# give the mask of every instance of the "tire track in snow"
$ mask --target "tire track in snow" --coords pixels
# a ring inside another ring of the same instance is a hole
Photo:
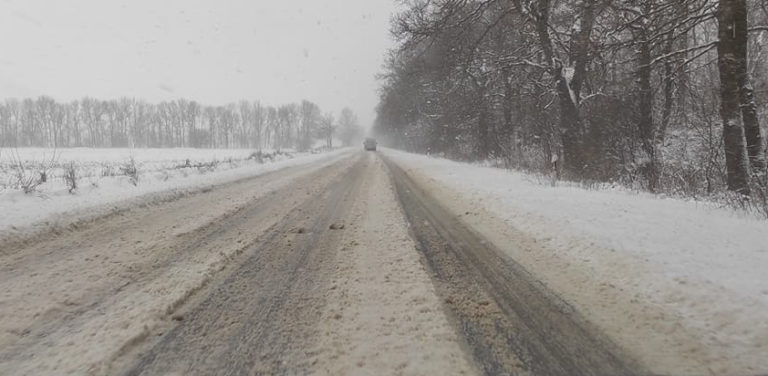
[[[505,256],[490,243],[464,225],[420,187],[399,167],[385,158],[393,179],[401,205],[409,220],[412,232],[431,271],[438,291],[444,298],[446,308],[453,316],[457,329],[469,345],[475,359],[486,374],[615,375],[647,374],[639,364],[588,323],[569,305],[538,281],[520,265]]]

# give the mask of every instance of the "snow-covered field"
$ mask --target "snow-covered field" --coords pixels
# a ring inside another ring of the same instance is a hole
[[[207,149],[185,148],[153,148],[143,149],[121,148],[68,148],[64,149],[42,148],[33,148],[5,148],[0,151],[0,156],[3,162],[7,162],[17,155],[26,161],[45,161],[50,159],[53,154],[57,156],[60,163],[72,161],[83,163],[100,162],[123,162],[132,157],[138,162],[147,163],[163,163],[183,161],[188,158],[199,161],[207,161],[217,159],[221,161],[229,158],[238,159],[246,158],[255,151],[251,149]]]
[[[389,150],[383,152],[433,190],[455,211],[489,237],[510,241],[497,235],[504,231],[519,232],[515,239],[532,239],[502,246],[515,260],[521,263],[608,331],[636,342],[651,332],[657,332],[658,342],[634,343],[637,352],[657,353],[673,349],[689,353],[692,364],[709,364],[712,370],[728,373],[729,369],[764,371],[768,364],[763,358],[768,349],[768,222],[744,213],[712,205],[622,191],[588,190],[573,186],[552,186],[522,173]],[[492,227],[481,213],[489,213],[503,221],[501,226]],[[674,343],[684,332],[689,339]],[[669,356],[670,362],[679,362],[679,357]],[[696,338],[701,346],[694,345],[689,338]]]
[[[265,151],[256,155],[253,150],[237,149],[193,149],[187,148],[165,149],[107,149],[75,148],[67,149],[21,148],[0,150],[0,219],[0,235],[33,230],[38,227],[48,227],[60,220],[101,215],[137,197],[155,194],[161,199],[210,186],[292,166],[309,163],[343,153],[345,149],[338,149],[328,153],[304,153]],[[65,177],[68,171],[73,168],[77,187],[70,191],[70,185]],[[28,186],[26,194],[24,185]]]

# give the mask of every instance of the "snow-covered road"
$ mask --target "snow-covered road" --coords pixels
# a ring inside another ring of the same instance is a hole
[[[78,212],[69,212],[69,224],[28,233],[23,226],[0,241],[0,366],[4,374],[209,374],[213,373],[386,374],[464,374],[527,373],[542,374],[639,373],[668,374],[754,374],[768,372],[768,278],[768,244],[764,221],[709,206],[625,192],[607,192],[541,185],[522,174],[388,150],[375,154],[349,150],[302,159],[248,176],[232,173],[208,177],[205,188],[153,192],[148,195],[99,203],[112,209],[79,221]]]
[[[230,372],[237,374],[311,373],[318,374],[383,374],[395,369],[404,374],[472,374],[475,368],[451,326],[411,240],[382,163],[373,153],[345,152],[335,157],[284,169],[161,202],[154,201],[84,223],[3,245],[0,261],[0,368],[5,375],[109,374],[214,374]]]

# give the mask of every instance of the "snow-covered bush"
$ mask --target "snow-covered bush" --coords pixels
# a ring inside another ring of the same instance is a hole
[[[120,166],[120,170],[123,175],[129,177],[131,183],[135,186],[138,184],[139,178],[139,170],[135,160],[132,156],[127,162]]]
[[[69,193],[73,193],[78,187],[78,175],[77,166],[75,162],[71,162],[67,164],[64,170],[63,178],[68,188]]]
[[[47,182],[49,171],[57,164],[57,155],[55,149],[50,158],[40,162],[24,160],[17,154],[12,156],[10,163],[14,176],[12,186],[13,188],[22,190],[26,194],[35,192],[39,186]]]
[[[17,186],[26,194],[34,192],[40,184],[44,183],[42,178],[44,175],[40,174],[30,173],[26,170],[20,167],[16,172],[16,182]]]

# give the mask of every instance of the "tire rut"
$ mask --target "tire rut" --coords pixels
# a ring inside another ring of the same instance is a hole
[[[433,274],[433,280],[458,331],[465,340],[468,348],[485,374],[608,375],[626,375],[647,374],[638,364],[585,320],[582,316],[513,260],[503,256],[501,251],[470,229],[423,190],[398,166],[384,158],[389,169],[402,207],[411,225],[411,230],[426,264]]]
[[[125,375],[164,374],[178,372],[182,374],[275,374],[296,373],[310,365],[302,364],[304,344],[311,339],[314,325],[320,318],[321,309],[324,304],[320,290],[334,254],[337,232],[328,229],[349,210],[347,202],[360,187],[364,160],[360,157],[351,168],[320,194],[308,198],[299,206],[291,211],[257,244],[247,251],[248,257],[220,282],[201,293],[204,297],[184,315],[184,321],[144,349],[136,349],[137,360],[128,365]]]

